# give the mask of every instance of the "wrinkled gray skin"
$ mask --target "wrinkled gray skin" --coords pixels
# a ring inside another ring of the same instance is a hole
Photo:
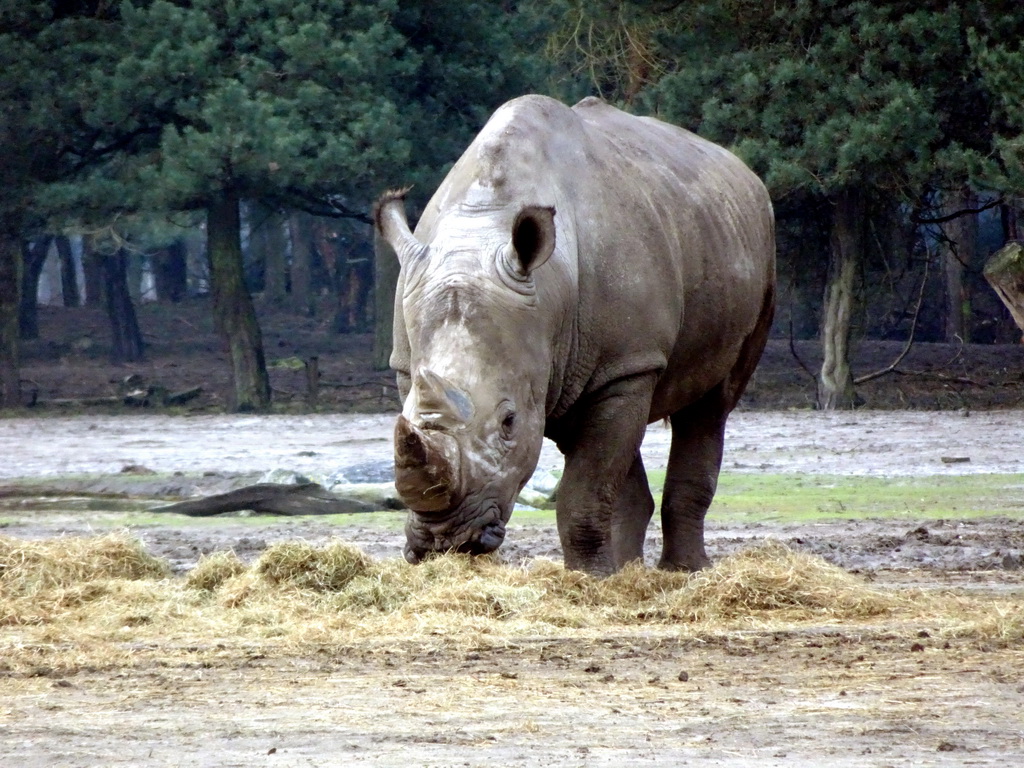
[[[396,485],[410,512],[405,553],[411,563],[438,549],[484,553],[500,547],[515,499],[536,466],[544,434],[555,440],[567,461],[557,500],[557,522],[567,567],[603,576],[642,556],[645,533],[654,508],[639,450],[647,423],[669,418],[673,435],[662,506],[664,545],[660,568],[697,570],[709,563],[704,547],[704,518],[717,486],[725,424],[763,350],[774,310],[774,224],[770,200],[763,185],[742,162],[722,148],[655,119],[634,117],[592,98],[571,108],[543,96],[525,96],[507,103],[495,113],[431,198],[413,234],[407,227],[401,191],[386,194],[375,209],[378,229],[402,264],[396,300],[392,364],[405,405],[396,425]]]

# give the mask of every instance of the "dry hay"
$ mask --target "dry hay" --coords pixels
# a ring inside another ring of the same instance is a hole
[[[169,574],[170,570],[166,563],[146,553],[140,542],[120,534],[112,534],[101,537],[66,537],[38,542],[5,537],[0,537],[0,583],[6,595],[29,596],[48,590],[77,586],[85,582],[101,579],[129,579],[160,578]]]
[[[66,537],[38,542],[0,536],[0,625],[42,625],[52,622],[56,616],[84,603],[92,603],[110,591],[113,585],[124,586],[139,582],[148,584],[171,573],[167,564],[147,553],[139,541],[115,533],[101,537]]]
[[[205,591],[213,591],[220,587],[223,583],[245,572],[247,568],[246,564],[232,551],[220,551],[207,555],[203,555],[193,569],[187,573],[185,583],[188,588]]]
[[[828,563],[819,557],[795,551],[778,542],[770,540],[762,545],[744,550],[715,567],[694,575],[682,590],[669,598],[675,617],[695,621],[739,620],[767,613],[793,621],[828,619],[834,621],[854,620],[889,615],[912,606],[912,596],[870,588],[864,580]]]
[[[742,551],[697,574],[665,573],[635,564],[601,581],[540,559],[525,567],[508,567],[492,558],[451,555],[431,558],[416,568],[396,559],[376,561],[352,545],[336,541],[320,548],[298,540],[271,546],[250,566],[228,551],[204,557],[186,577],[172,579],[165,564],[146,554],[139,543],[121,534],[101,537],[30,542],[0,537],[0,652],[25,664],[42,648],[73,647],[76,661],[50,662],[72,664],[103,652],[109,665],[125,663],[139,647],[254,644],[293,653],[310,644],[332,644],[439,635],[467,639],[559,632],[654,627],[678,633],[708,633],[882,620],[925,621],[934,631],[1012,641],[1024,639],[1024,614],[1017,605],[927,593],[878,589],[817,557],[797,552],[773,541]],[[103,650],[88,651],[88,642]]]
[[[354,579],[369,573],[373,566],[373,561],[358,548],[341,541],[333,541],[322,547],[315,547],[305,542],[295,541],[278,544],[268,549],[255,564],[255,573],[270,584],[291,586],[319,591],[341,591]]]

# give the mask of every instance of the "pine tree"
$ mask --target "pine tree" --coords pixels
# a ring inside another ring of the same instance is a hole
[[[968,31],[971,49],[986,87],[993,97],[994,105],[990,118],[995,136],[995,144],[999,165],[994,177],[987,179],[991,186],[1019,197],[1024,195],[1024,44],[1024,17],[1017,3],[998,3],[982,16],[982,23]]]
[[[85,113],[90,103],[86,73],[113,67],[115,47],[108,46],[110,29],[115,28],[119,12],[113,4],[92,0],[71,3],[12,0],[0,0],[0,146],[3,156],[0,166],[0,381],[0,405],[18,405],[18,319],[27,320],[30,333],[34,322],[34,278],[26,279],[22,258],[23,244],[30,239],[52,234],[58,224],[83,212],[68,212],[62,192],[69,180],[130,147],[140,135],[136,126],[124,128],[113,141],[108,132],[88,123]],[[22,282],[27,286],[27,295],[22,295]],[[31,302],[33,313],[24,312]]]
[[[366,221],[370,201],[383,187],[413,181],[428,187],[495,105],[521,83],[519,57],[512,45],[510,14],[494,4],[383,1],[349,3],[308,0],[260,0],[175,2],[156,0],[122,4],[116,67],[90,71],[91,121],[98,130],[142,136],[120,162],[102,166],[80,190],[107,189],[107,199],[122,200],[126,208],[205,209],[213,280],[229,281],[213,291],[216,315],[233,362],[236,408],[261,409],[270,404],[262,353],[251,303],[231,277],[241,268],[228,264],[240,254],[237,207],[242,200],[259,201],[277,210],[300,207],[314,213],[354,217]]]
[[[586,55],[574,61],[578,71],[630,71],[616,76],[613,94],[626,101],[623,83],[640,81],[641,89],[633,99],[636,108],[675,122],[734,149],[751,164],[768,184],[777,207],[807,208],[814,199],[828,201],[831,226],[828,278],[821,323],[824,360],[818,383],[818,406],[827,409],[852,407],[856,398],[848,358],[856,276],[864,257],[864,233],[872,205],[891,198],[912,209],[940,189],[955,189],[990,178],[992,96],[983,83],[971,54],[970,36],[985,25],[985,4],[944,0],[906,1],[781,0],[769,4],[745,0],[714,0],[655,7],[634,3],[575,4],[577,29],[581,19],[597,23],[596,38],[623,42],[602,50],[562,43],[561,51],[583,50]]]

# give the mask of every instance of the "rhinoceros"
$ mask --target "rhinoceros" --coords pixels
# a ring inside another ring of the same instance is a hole
[[[500,546],[517,496],[536,467],[544,435],[552,439],[566,458],[555,513],[566,567],[604,576],[641,557],[654,505],[639,448],[648,423],[668,420],[673,433],[661,508],[664,541],[660,568],[698,570],[709,563],[704,544],[704,519],[718,483],[726,418],[736,404],[764,349],[774,311],[775,275],[774,216],[765,186],[743,162],[725,149],[657,119],[633,116],[592,97],[570,107],[550,98],[529,94],[506,103],[496,111],[428,201],[413,233],[407,224],[403,190],[384,193],[373,210],[378,234],[396,253],[401,266],[395,303],[392,357],[403,406],[395,427],[396,487],[409,509],[404,557],[414,564],[433,551],[491,552]]]

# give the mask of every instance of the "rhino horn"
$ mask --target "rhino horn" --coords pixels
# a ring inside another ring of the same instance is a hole
[[[427,253],[427,246],[416,239],[409,227],[405,212],[404,199],[409,189],[407,188],[385,192],[374,206],[373,213],[376,234],[392,248],[403,266],[410,262],[421,258]]]
[[[418,415],[427,428],[451,429],[466,424],[472,418],[473,412],[472,401],[466,392],[435,372],[428,368],[420,368],[414,382]]]
[[[404,416],[399,415],[395,430],[395,481],[396,489],[409,508],[417,512],[438,512],[453,508],[456,496],[456,489],[459,470],[459,453],[453,437],[443,432],[421,430]]]

